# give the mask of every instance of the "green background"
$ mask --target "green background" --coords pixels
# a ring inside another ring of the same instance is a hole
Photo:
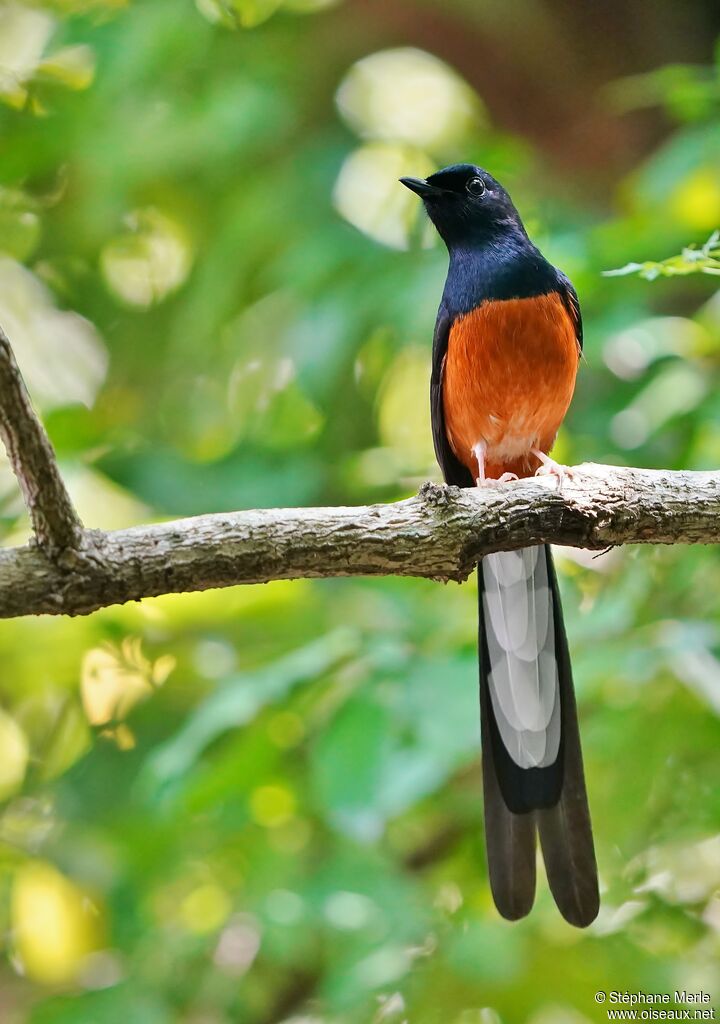
[[[225,509],[395,500],[435,477],[427,407],[428,349],[447,258],[396,179],[462,159],[484,164],[509,187],[535,241],[574,279],[585,312],[586,358],[557,450],[559,459],[672,468],[715,468],[720,461],[720,291],[691,253],[670,266],[681,275],[602,277],[602,271],[676,255],[720,226],[720,74],[712,52],[719,22],[716,3],[609,3],[322,0],[62,0],[42,6],[0,3],[0,313],[85,523],[108,528]],[[607,1019],[596,990],[707,991],[717,1001],[720,918],[720,568],[714,548],[625,548],[596,557],[558,552],[603,892],[600,919],[582,934],[562,922],[541,879],[534,912],[519,925],[500,921],[490,899],[484,856],[477,706],[475,588],[404,579],[305,581],[151,600],[80,619],[20,619],[0,625],[0,927],[6,954],[0,973],[2,1024],[311,1024],[576,1024]],[[3,544],[23,543],[29,529],[10,470],[0,462]]]

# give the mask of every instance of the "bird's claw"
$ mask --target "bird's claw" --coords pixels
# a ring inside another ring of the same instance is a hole
[[[561,490],[565,479],[573,479],[574,473],[572,468],[558,463],[543,452],[533,450],[533,454],[540,460],[541,464],[535,472],[535,476],[553,476],[557,478],[558,482],[558,490]]]
[[[496,478],[487,477],[485,478],[478,478],[476,482],[478,487],[494,487],[501,484],[513,481],[517,481],[520,478],[514,473],[507,472]]]

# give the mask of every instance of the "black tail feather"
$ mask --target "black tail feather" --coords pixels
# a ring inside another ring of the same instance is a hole
[[[548,578],[552,595],[561,710],[561,736],[557,762],[544,768],[519,769],[506,752],[495,720],[488,688],[489,661],[483,614],[483,584],[482,567],[478,571],[480,629],[479,637],[480,683],[486,844],[491,887],[498,911],[512,921],[528,913],[534,901],[536,828],[539,834],[550,889],[561,912],[568,922],[582,928],[596,918],[599,905],[597,871],[584,776],[571,668],[558,587],[550,550],[546,547]]]
[[[549,548],[547,548],[549,581],[552,589],[561,700],[561,755],[563,759],[563,784],[560,799],[555,807],[536,811],[539,836],[549,884],[555,900],[562,914],[570,923],[580,927],[588,926],[596,917],[599,909],[598,881],[590,815],[586,791],[577,712],[568,647],[556,574]]]
[[[509,920],[516,920],[528,914],[534,902],[536,883],[536,828],[533,813],[515,814],[507,806],[500,789],[490,731],[492,712],[486,685],[481,685],[482,754],[485,833],[490,885],[496,907],[502,916]]]

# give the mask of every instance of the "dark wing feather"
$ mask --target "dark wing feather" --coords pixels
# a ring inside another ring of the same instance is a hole
[[[432,432],[436,457],[443,474],[446,483],[463,487],[473,487],[475,483],[470,472],[454,455],[446,433],[443,402],[443,375],[452,319],[442,304],[438,312],[433,341],[432,368],[430,391]]]
[[[578,296],[573,285],[567,276],[558,270],[558,291],[569,314],[574,326],[580,352],[583,350],[583,327],[582,318]]]

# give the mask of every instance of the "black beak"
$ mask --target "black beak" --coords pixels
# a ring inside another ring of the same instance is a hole
[[[422,179],[408,177],[404,177],[399,179],[402,184],[415,193],[424,200],[439,194],[442,190]]]

